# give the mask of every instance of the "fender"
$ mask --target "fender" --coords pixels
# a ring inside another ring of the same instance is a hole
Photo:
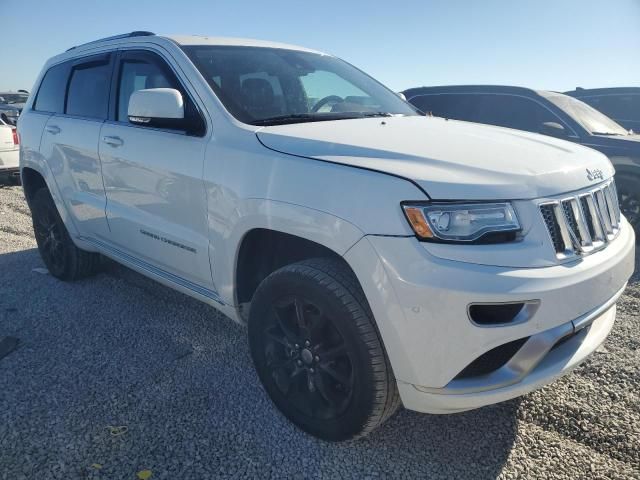
[[[20,156],[20,164],[21,176],[24,169],[28,168],[36,172],[42,176],[53,199],[57,209],[72,239],[77,243],[78,231],[64,203],[53,173],[47,163],[38,152],[22,149]]]
[[[210,242],[210,257],[215,284],[224,303],[235,304],[235,280],[239,254],[243,239],[251,231],[257,229],[267,229],[299,237],[319,244],[342,256],[364,236],[364,232],[348,221],[328,213],[291,203],[259,198],[248,198],[239,203],[239,216],[224,238]]]

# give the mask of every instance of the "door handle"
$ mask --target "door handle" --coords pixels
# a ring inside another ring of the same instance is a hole
[[[103,138],[103,142],[113,147],[117,147],[121,146],[125,143],[124,142],[120,137],[114,136],[104,136]]]
[[[46,131],[54,135],[58,134],[62,131],[61,130],[58,126],[54,125],[50,125],[46,127]]]

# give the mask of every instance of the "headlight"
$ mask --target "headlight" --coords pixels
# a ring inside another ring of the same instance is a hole
[[[419,239],[425,240],[459,242],[473,242],[496,233],[515,233],[521,229],[520,225],[511,203],[474,203],[468,204],[448,203],[419,205],[419,204],[403,203],[402,207],[409,222]]]

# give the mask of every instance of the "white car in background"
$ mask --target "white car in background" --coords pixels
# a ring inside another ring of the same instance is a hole
[[[248,327],[248,345],[259,377],[275,405],[297,426],[327,441],[362,437],[390,417],[402,402],[406,408],[427,413],[453,413],[503,401],[536,389],[569,372],[599,347],[614,325],[617,301],[634,269],[635,236],[618,207],[611,163],[602,153],[561,140],[514,130],[424,116],[380,83],[338,58],[304,48],[262,41],[192,36],[162,37],[146,32],[135,32],[75,47],[47,61],[19,120],[22,179],[40,253],[52,276],[69,281],[96,272],[102,254],[211,305]]]
[[[19,138],[15,126],[9,125],[0,118],[0,183],[8,180],[19,180]]]

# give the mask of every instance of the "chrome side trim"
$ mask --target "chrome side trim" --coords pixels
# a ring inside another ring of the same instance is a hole
[[[520,382],[540,364],[556,343],[564,337],[579,332],[587,327],[599,317],[613,307],[626,288],[626,284],[618,292],[603,304],[581,316],[573,320],[550,329],[531,336],[518,351],[505,365],[491,373],[477,377],[453,380],[443,388],[433,388],[416,386],[421,392],[450,395],[475,393],[503,388]],[[580,345],[582,338],[575,337],[576,348]],[[573,338],[566,343],[572,343]]]
[[[134,269],[139,269],[153,276],[159,277],[168,282],[176,285],[194,293],[212,300],[221,305],[226,305],[215,291],[208,289],[188,280],[154,266],[140,259],[122,251],[100,240],[90,237],[81,236],[79,239],[92,244],[99,250],[110,256],[112,256],[122,263]]]

